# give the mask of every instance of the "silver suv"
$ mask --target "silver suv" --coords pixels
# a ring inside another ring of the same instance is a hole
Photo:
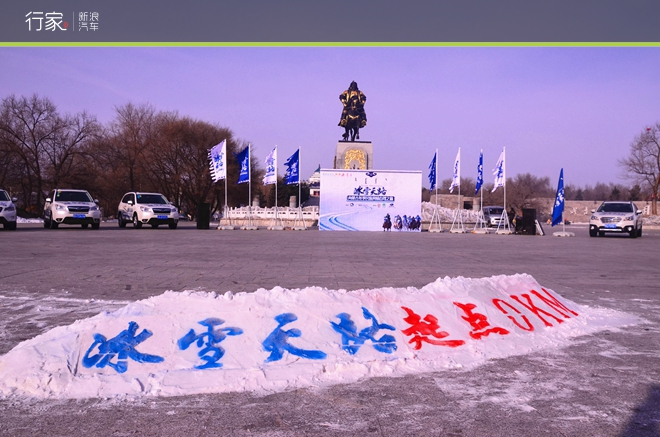
[[[10,198],[8,193],[4,190],[0,189],[0,223],[3,225],[4,229],[12,230],[16,229],[17,218],[16,209],[14,203],[18,200],[15,198]]]
[[[179,217],[177,208],[171,204],[161,193],[130,192],[124,195],[118,207],[118,213],[117,215],[119,227],[124,228],[128,222],[132,222],[135,228],[141,228],[143,224],[148,224],[155,228],[162,224],[163,225],[167,224],[170,229],[176,229],[178,223]]]
[[[604,236],[606,232],[617,233],[628,233],[631,238],[642,237],[642,211],[637,209],[636,205],[632,202],[628,201],[606,201],[601,204],[597,210],[592,210],[592,215],[589,222],[589,234],[591,237]]]
[[[500,225],[501,219],[504,209],[502,206],[484,206],[483,209],[484,218],[487,226],[492,227],[496,227]]]
[[[98,200],[92,198],[88,192],[84,190],[72,189],[54,189],[50,193],[46,200],[44,207],[44,228],[56,229],[60,224],[75,225],[81,225],[82,228],[87,228],[90,224],[93,229],[99,229],[101,220],[101,214],[98,204]]]

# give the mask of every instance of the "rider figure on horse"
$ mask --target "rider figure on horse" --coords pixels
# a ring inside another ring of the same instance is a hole
[[[348,89],[340,94],[339,98],[343,105],[343,108],[340,121],[337,126],[346,127],[349,110],[353,109],[356,110],[360,117],[360,123],[359,127],[362,128],[366,126],[367,122],[366,114],[364,110],[364,105],[366,101],[366,96],[359,90],[356,82],[352,81]]]

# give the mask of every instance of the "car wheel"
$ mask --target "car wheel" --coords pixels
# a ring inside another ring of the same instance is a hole
[[[598,234],[596,230],[589,230],[589,233],[590,237],[597,237]]]
[[[59,224],[54,220],[50,219],[52,220],[49,220],[49,228],[52,229],[57,229]]]
[[[120,213],[118,213],[118,224],[120,228],[125,228],[126,226],[126,222],[123,218],[122,214]]]
[[[137,214],[134,214],[133,219],[133,224],[134,228],[139,229],[142,227],[142,223],[138,220]]]
[[[156,228],[158,228],[159,224],[151,224],[151,227],[155,229]]]
[[[50,220],[48,220],[44,215],[43,224],[44,228],[46,228],[46,229],[50,228]]]
[[[4,225],[4,229],[11,230],[16,230],[17,224],[17,222],[10,222],[5,224]]]
[[[640,228],[637,232],[637,236],[640,237],[642,237],[642,228]]]
[[[604,237],[605,233],[603,232],[598,232],[598,236],[600,237]]]
[[[637,238],[637,230],[633,228],[629,233],[630,238]]]
[[[82,229],[86,229],[88,228],[88,224],[81,224]]]
[[[169,229],[176,229],[177,227],[177,223],[171,223],[167,226],[169,226]]]
[[[100,227],[100,223],[93,223],[92,222],[91,227],[93,230],[98,230]]]

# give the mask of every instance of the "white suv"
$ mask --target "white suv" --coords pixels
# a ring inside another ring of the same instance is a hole
[[[591,237],[602,236],[607,232],[618,233],[628,233],[631,238],[642,237],[642,211],[637,209],[636,205],[632,202],[618,201],[604,201],[597,210],[592,210],[592,214],[589,224],[589,233]]]
[[[124,195],[118,207],[118,213],[117,215],[119,227],[124,228],[128,222],[132,222],[135,228],[141,228],[143,224],[149,224],[154,228],[167,224],[170,229],[176,229],[178,224],[179,216],[177,208],[171,204],[162,194],[156,193],[134,192],[129,192]]]
[[[496,227],[500,225],[501,219],[504,209],[504,207],[500,206],[484,206],[483,209],[484,218],[486,223],[488,227]]]
[[[81,225],[82,228],[87,228],[90,224],[93,229],[99,229],[101,220],[101,214],[98,204],[98,200],[92,198],[88,192],[84,190],[70,189],[54,189],[50,193],[46,200],[44,207],[44,228],[56,229],[60,224],[75,225]]]
[[[15,198],[10,198],[8,194],[5,190],[0,189],[0,222],[5,229],[11,230],[15,230],[17,221],[16,209],[14,203],[18,200]]]

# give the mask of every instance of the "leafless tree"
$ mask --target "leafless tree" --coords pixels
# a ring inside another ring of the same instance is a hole
[[[473,196],[475,191],[476,183],[476,178],[460,177],[460,189],[461,195],[466,196]],[[454,194],[458,193],[458,189],[456,186],[453,190],[452,193],[450,193],[449,188],[451,185],[452,178],[449,178],[442,180],[437,189],[438,194]]]
[[[228,201],[229,207],[248,203],[248,186],[245,184],[237,185],[239,169],[233,154],[246,147],[248,143],[242,143],[235,140],[231,131],[227,128],[187,117],[181,117],[173,113],[159,113],[156,117],[155,129],[156,133],[156,141],[151,142],[144,152],[145,175],[152,189],[160,192],[193,217],[201,203],[210,203],[212,211],[220,210],[224,204],[224,183],[213,183],[209,173],[208,150],[223,140],[227,140],[227,171]],[[252,165],[252,195],[260,195],[261,189],[260,178],[262,174],[259,164],[253,153],[251,161]]]
[[[657,207],[658,193],[660,186],[660,143],[659,139],[660,131],[660,122],[647,129],[635,137],[630,146],[630,154],[626,158],[619,160],[618,164],[622,167],[628,178],[642,185],[646,185],[651,190],[652,196],[652,214],[657,215],[658,211]]]
[[[544,207],[543,198],[550,198],[554,196],[549,177],[538,177],[529,173],[517,174],[514,178],[508,178],[507,183],[507,206],[510,206],[521,212],[523,208],[534,208],[539,209]]]
[[[187,210],[194,216],[199,205],[208,201],[211,196],[213,186],[208,167],[208,150],[225,139],[232,136],[228,129],[222,129],[205,122],[191,119],[186,117],[182,118],[170,115],[162,117],[159,124],[159,141],[150,147],[146,163],[149,167],[149,174],[152,179],[152,184],[179,206]]]
[[[538,177],[528,173],[515,175],[513,178],[507,178],[506,184],[507,208],[513,208],[517,210],[517,213],[521,213],[523,208],[531,208],[542,209],[545,205],[544,199],[552,198],[554,194],[550,184],[550,178],[546,177]],[[484,191],[484,205],[503,205],[503,189],[499,188],[492,193],[493,183],[486,183],[482,188]]]
[[[13,172],[22,171],[22,201],[33,208],[29,211],[39,215],[42,211],[42,199],[47,189],[57,186],[69,177],[78,163],[78,159],[82,149],[97,133],[99,127],[96,119],[85,112],[74,115],[60,116],[51,100],[34,95],[30,97],[17,97],[12,95],[4,99],[0,107],[0,145],[5,159],[9,159],[16,167]]]

